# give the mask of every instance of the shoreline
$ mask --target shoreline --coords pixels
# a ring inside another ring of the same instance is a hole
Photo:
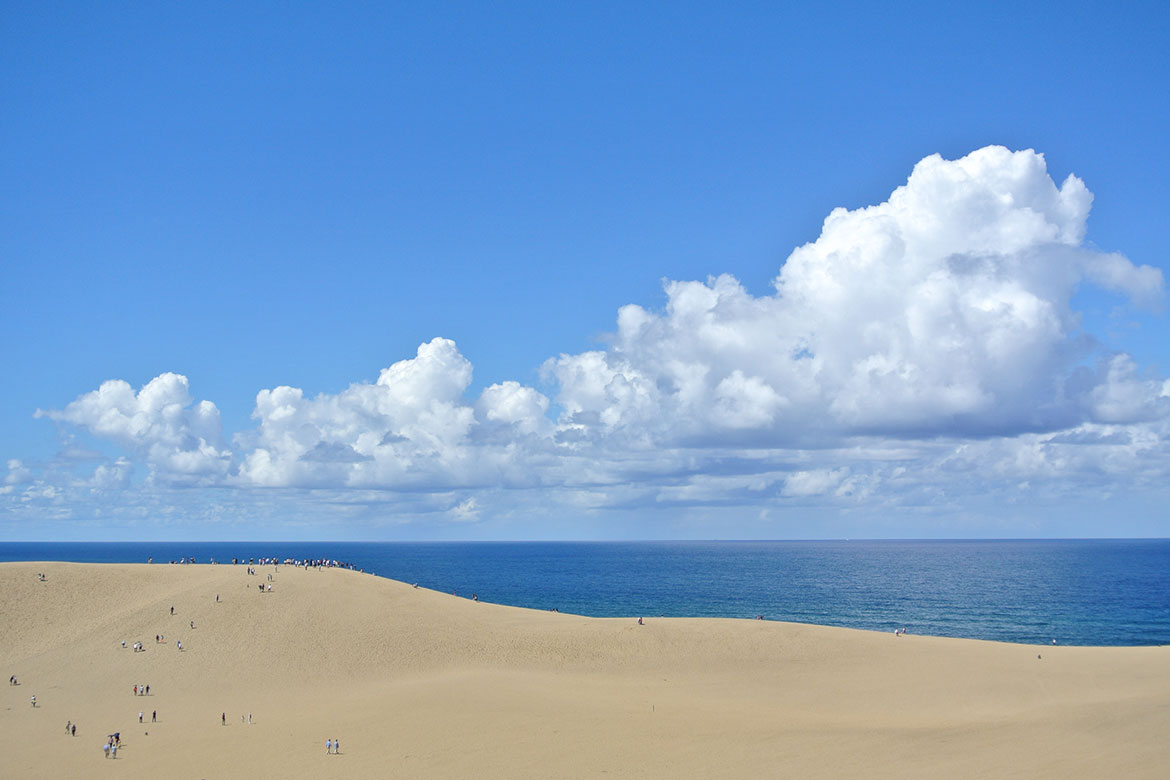
[[[884,630],[846,625],[819,623],[794,620],[779,620],[767,617],[755,618],[733,616],[643,615],[598,616],[564,610],[546,610],[484,599],[482,603],[539,613],[550,611],[555,613],[596,620],[634,620],[639,617],[656,620],[723,620],[773,623],[817,628],[851,630],[877,634],[894,633],[896,629]],[[210,562],[158,561],[136,562],[83,562],[59,560],[36,561],[0,561],[0,567],[16,564],[43,565],[111,566],[218,567],[251,567],[272,566],[299,568],[298,564],[283,561],[251,564],[242,561],[238,563],[218,561]],[[1119,648],[1170,647],[1170,642],[1135,644],[1103,644],[1019,642],[968,636],[959,636],[912,631],[905,631],[905,636],[913,636],[1038,648],[1056,647],[1081,648]],[[326,565],[319,568],[367,575],[404,586],[416,587],[413,583],[343,565]],[[419,585],[417,589],[456,599],[472,600],[470,596],[446,593],[442,590]]]

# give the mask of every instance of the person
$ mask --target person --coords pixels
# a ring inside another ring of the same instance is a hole
[[[335,738],[334,741],[334,752],[335,754],[339,754],[340,750],[340,745],[339,740]]]
[[[144,714],[143,711],[139,711],[138,716],[139,722],[142,723],[144,722],[143,719]]]
[[[639,617],[638,620],[638,625],[644,625],[644,621],[642,617]]]
[[[155,711],[152,711],[152,723],[157,722],[157,710],[153,710]]]
[[[248,713],[248,723],[251,724],[252,724],[252,714],[250,713]]]
[[[36,706],[36,697],[37,696],[33,695],[30,698],[30,702],[31,706],[35,708]]]
[[[71,721],[67,721],[66,725],[65,730],[67,734],[70,732],[71,724],[72,726]]]
[[[173,604],[170,608],[170,613],[173,617],[174,613],[174,609]]]
[[[120,743],[116,742],[111,748],[111,757],[116,759],[119,745]]]
[[[327,739],[326,744],[326,751],[329,755],[332,751],[332,741],[329,739]]]
[[[216,594],[216,603],[219,603],[220,599],[219,594]]]
[[[109,758],[111,746],[109,742],[107,742],[102,747],[104,758],[108,759]]]
[[[194,620],[190,621],[190,628],[193,629],[195,628],[193,621]]]
[[[133,688],[133,693],[136,697],[138,694],[138,687],[136,684]]]
[[[145,695],[149,695],[150,691],[150,688],[149,684],[145,686]]]
[[[71,736],[75,737],[76,735],[76,724],[73,724],[71,728]]]
[[[226,713],[221,713],[221,725],[226,725]]]
[[[177,649],[181,652],[183,648],[182,645],[181,640],[177,640]]]

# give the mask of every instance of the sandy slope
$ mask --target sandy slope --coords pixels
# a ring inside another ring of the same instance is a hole
[[[594,619],[477,603],[349,571],[262,567],[250,577],[243,566],[107,565],[0,563],[0,670],[22,684],[0,688],[1,776],[16,778],[381,778],[543,778],[1140,777],[1170,777],[1170,648],[1039,647],[885,634],[769,622],[695,619]],[[121,731],[124,747],[116,761],[103,759],[99,746],[112,731]],[[325,739],[340,738],[342,755],[325,755]],[[134,684],[151,684],[150,697],[134,697]],[[64,735],[67,719],[79,724],[76,738]],[[272,573],[274,592],[257,591]],[[128,649],[141,640],[147,652]]]

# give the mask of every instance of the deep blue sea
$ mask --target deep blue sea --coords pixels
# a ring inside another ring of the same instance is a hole
[[[1170,540],[932,540],[928,541],[828,541],[384,543],[278,542],[0,543],[0,561],[59,560],[82,562],[164,562],[192,556],[200,563],[259,557],[336,559],[375,574],[484,601],[593,616],[690,616],[770,619],[888,631],[904,626],[912,633],[1040,644],[1097,645],[1170,645]]]

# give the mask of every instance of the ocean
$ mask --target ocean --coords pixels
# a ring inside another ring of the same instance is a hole
[[[904,626],[910,633],[1036,644],[1096,645],[1154,645],[1170,643],[1170,540],[1109,540],[544,542],[409,543],[379,542],[140,542],[130,543],[0,542],[0,561],[59,560],[81,562],[163,563],[191,556],[201,563],[263,557],[336,559],[375,574],[482,601],[601,617],[707,617],[768,619],[886,631]]]

